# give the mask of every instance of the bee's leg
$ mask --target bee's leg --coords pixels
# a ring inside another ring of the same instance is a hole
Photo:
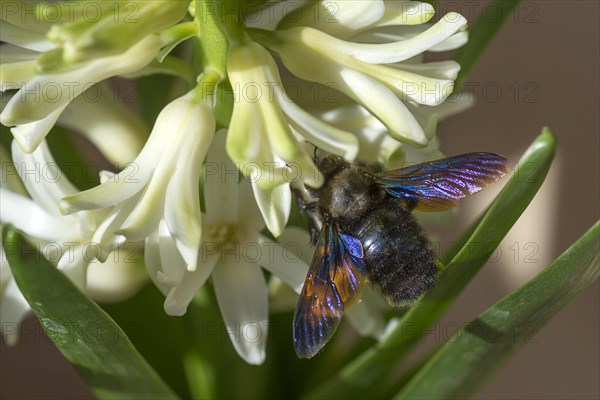
[[[316,222],[313,218],[309,218],[308,223],[308,229],[309,231],[311,244],[314,246],[317,244],[320,232],[320,228],[318,226],[322,225],[321,224],[317,225],[317,220]]]
[[[315,246],[317,242],[320,230],[322,223],[318,215],[317,208],[317,204],[316,200],[312,199],[307,199],[308,196],[306,190],[302,190],[296,187],[292,187],[292,191],[294,192],[299,210],[302,215],[308,215],[308,228],[310,235],[312,245]]]
[[[302,215],[309,214],[315,212],[317,204],[316,201],[308,200],[308,201],[303,198],[295,189],[294,192],[296,196],[296,200],[299,210]]]

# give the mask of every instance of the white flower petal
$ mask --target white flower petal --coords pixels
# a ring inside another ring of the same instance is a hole
[[[142,265],[142,259],[141,254],[137,253],[137,248],[140,244],[129,242],[113,254],[106,262],[102,263],[95,261],[91,262],[87,269],[87,282],[85,293],[92,299],[105,303],[115,303],[124,301],[136,294],[145,285],[148,280],[148,276]]]
[[[400,42],[420,35],[432,26],[432,24],[423,24],[421,25],[387,26],[382,26],[366,31],[361,32],[351,38],[352,41],[360,43],[387,43]],[[468,42],[469,34],[467,30],[463,30],[458,32],[439,43],[427,49],[427,51],[438,52],[453,50],[462,46]],[[411,60],[423,54],[421,53],[409,59]],[[423,62],[421,60],[417,62]]]
[[[404,63],[392,64],[391,66],[398,69],[431,78],[443,80],[455,80],[461,67],[456,61],[450,60],[445,61],[424,63],[419,63],[415,64],[411,63]]]
[[[129,240],[134,241],[143,240],[154,231],[164,214],[165,206],[166,189],[170,177],[168,173],[155,173],[150,180],[150,181],[141,193],[138,201],[121,227],[116,233],[124,236]]]
[[[167,189],[167,193],[164,216],[172,236],[176,243],[180,253],[185,260],[189,270],[195,270],[197,265],[198,254],[200,247],[202,230],[198,186],[200,175],[202,160],[197,165],[197,173],[176,173],[169,185]]]
[[[353,43],[341,41],[335,43],[336,48],[341,52],[345,54],[351,55],[358,59],[366,62],[378,64],[400,62],[421,53],[442,42],[467,26],[467,20],[459,14],[454,12],[450,12],[443,17],[428,30],[412,38],[400,42],[381,44],[369,44]]]
[[[146,238],[144,249],[144,258],[147,272],[153,282],[166,297],[174,287],[181,284],[187,266],[178,251],[174,241],[171,237],[165,222],[161,221],[156,231]]]
[[[64,238],[73,235],[73,220],[68,218],[58,216],[47,212],[38,205],[26,197],[11,192],[0,186],[0,201],[2,205],[0,208],[0,221],[3,223],[8,223],[13,225],[20,230],[35,238],[51,241],[55,241],[59,238]]]
[[[406,102],[405,105],[409,111],[414,117],[419,124],[428,140],[432,140],[435,136],[438,122],[438,116],[433,110],[435,107],[424,105],[419,104],[415,104],[411,102]]]
[[[0,182],[0,186],[16,194],[22,195],[27,197],[27,192],[17,172],[14,164],[8,151],[4,146],[0,146],[0,173],[2,177],[2,181]]]
[[[259,365],[264,363],[268,329],[268,295],[267,286],[262,272],[259,266],[253,263],[239,262],[241,263],[219,263],[212,273],[215,292],[220,310],[226,326],[228,334],[234,347],[240,356],[248,363],[254,365]]]
[[[334,125],[352,132],[356,136],[359,141],[359,152],[358,159],[376,161],[380,163],[384,163],[397,151],[403,146],[400,142],[391,137],[386,127],[375,117],[360,105],[355,103],[338,107],[321,114],[322,119]]]
[[[393,92],[382,84],[371,78],[359,72],[349,69],[341,70],[341,75],[344,81],[346,87],[350,90],[354,89],[361,92],[351,93],[347,93],[358,102],[366,107],[384,123],[396,139],[413,143],[417,145],[424,145],[428,142],[425,134],[415,118],[401,101],[397,98]]]
[[[195,124],[201,123],[203,127],[195,132],[190,132],[183,138],[176,169],[167,188],[165,203],[165,220],[181,254],[185,260],[190,270],[195,269],[201,240],[201,216],[199,190],[200,175],[203,161],[214,135],[215,121],[211,109],[205,105],[192,108],[194,112],[189,116]],[[224,154],[224,139],[221,146]]]
[[[72,100],[93,84],[111,77],[140,69],[152,61],[160,49],[160,40],[155,35],[149,35],[123,54],[95,59],[82,65],[78,68],[63,72],[38,75],[32,79],[12,97],[0,115],[1,124],[8,126],[21,125],[43,119],[55,111],[66,106]]]
[[[148,211],[148,206],[155,205],[157,200],[163,203],[166,186],[175,168],[183,138],[196,134],[199,130],[197,116],[193,110],[204,107],[190,101],[191,93],[174,100],[161,110],[146,144],[134,162],[128,165],[123,171],[96,187],[74,195],[66,197],[61,201],[61,212],[70,213],[81,210],[103,208],[117,204],[134,195],[148,185],[154,186],[150,190],[146,189],[147,198],[140,200],[139,209],[136,213],[143,213]],[[130,221],[134,221],[133,216]]]
[[[160,255],[159,240],[159,227],[152,234],[147,237],[144,243],[144,261],[148,275],[156,287],[161,291],[164,296],[166,296],[173,286],[162,282],[157,278],[160,272],[162,267]]]
[[[65,196],[73,194],[78,192],[77,188],[69,181],[66,175],[59,167],[52,155],[46,142],[42,142],[40,146],[31,154],[24,153],[14,140],[11,147],[15,167],[21,179],[33,201],[41,206],[48,212],[56,215],[60,215],[58,205],[61,199]]]
[[[161,271],[158,276],[158,280],[164,285],[168,285],[174,287],[181,284],[185,272],[187,268],[185,260],[182,257],[168,229],[166,222],[162,221],[159,225],[159,232],[158,243],[160,255],[160,261],[162,266]],[[207,255],[203,254],[202,262],[207,264]]]
[[[96,254],[92,246],[88,246],[80,244],[78,245],[68,247],[61,257],[56,267],[63,272],[78,288],[83,290],[86,285],[87,267],[90,262],[95,258]]]
[[[227,135],[226,146],[229,157],[237,163],[242,170],[247,166],[243,164],[246,160],[255,160],[263,153],[269,151],[268,147],[264,149],[269,143],[265,140],[261,140],[261,131],[265,125],[257,104],[253,102],[244,102],[244,104],[234,104],[234,108],[230,124]],[[210,155],[214,151],[208,151]]]
[[[469,36],[469,31],[462,31],[453,35],[447,39],[436,45],[430,48],[429,51],[434,52],[442,52],[456,49],[463,46],[468,42]]]
[[[274,237],[278,237],[283,231],[286,225],[290,215],[292,198],[291,191],[289,184],[284,184],[277,186],[272,189],[261,189],[256,183],[252,183],[252,187],[256,201],[267,227]]]
[[[60,209],[63,214],[68,214],[83,210],[87,210],[103,208],[115,205],[133,196],[145,187],[154,169],[151,165],[138,164],[134,162],[130,164],[122,171],[114,176],[109,180],[95,187],[79,193],[64,197],[60,202]]]
[[[14,45],[18,45],[20,47],[39,52],[44,52],[52,49],[57,46],[48,40],[44,34],[27,29],[24,27],[18,26],[3,20],[0,26],[0,36],[3,42],[10,43]]]
[[[346,37],[357,31],[373,25],[383,17],[387,6],[380,0],[328,1],[318,1],[296,13],[290,13],[291,18],[278,28],[288,28],[291,26],[308,26],[338,37]]]
[[[447,98],[445,102],[437,106],[431,107],[424,107],[424,109],[430,112],[437,114],[438,119],[442,120],[464,111],[472,107],[475,103],[475,96],[471,93],[463,92],[461,93],[453,94]]]
[[[103,252],[98,258],[101,262],[105,262],[109,253],[125,242],[126,238],[123,236],[116,233],[120,228],[129,215],[135,205],[137,198],[135,197],[123,202],[111,210],[109,214],[105,216],[103,220],[98,226],[94,232],[91,241],[98,244],[103,251]]]
[[[227,135],[226,146],[227,152],[237,167],[244,175],[246,179],[266,189],[282,184],[286,182],[284,171],[288,172],[285,164],[272,148],[267,134],[268,128],[261,115],[260,108],[254,103],[247,103],[246,105],[235,108]],[[227,174],[232,174],[226,163],[214,164],[206,166],[214,171],[221,172],[221,180],[229,185]],[[209,193],[224,189],[214,189],[204,193]]]
[[[0,64],[0,91],[17,90],[21,88],[28,81],[36,75],[36,65],[35,60],[28,60],[24,61],[5,63]],[[0,53],[5,49],[0,45]]]
[[[250,234],[250,240],[255,240],[255,234],[265,229],[265,221],[257,203],[256,196],[254,189],[254,184],[250,184],[247,180],[243,180],[238,187],[238,203],[237,205],[239,218],[237,222],[238,227],[245,230],[247,234]],[[285,213],[285,210],[279,212]]]
[[[298,106],[294,102],[281,99],[280,103],[284,112],[290,119],[291,124],[297,129],[306,140],[312,143],[320,148],[333,154],[340,155],[348,161],[354,161],[358,153],[359,148],[357,138],[350,133],[336,128],[316,118]]]
[[[314,252],[314,248],[310,242],[310,235],[306,230],[293,226],[288,226],[281,236],[279,236],[277,240],[284,249],[285,253],[289,253],[291,259],[298,258],[303,261],[306,265],[310,265]]]
[[[265,237],[261,237],[262,247],[260,265],[272,273],[293,289],[296,293],[300,293],[307,275],[308,270],[308,266],[301,257],[303,244],[288,241],[285,245],[274,242]],[[305,233],[304,239],[309,240],[308,234]],[[288,235],[291,238],[294,234],[293,233]]]
[[[29,153],[33,152],[39,145],[50,131],[68,104],[65,104],[50,113],[45,117],[36,121],[18,125],[10,129],[16,141],[24,152]]]
[[[227,223],[234,223],[238,221],[239,217],[239,198],[238,194],[239,186],[238,182],[239,170],[230,158],[227,154],[225,146],[225,142],[229,140],[228,136],[223,131],[219,131],[214,137],[211,145],[207,154],[205,168],[206,174],[204,188],[204,198],[207,217],[207,221],[221,221]]]
[[[285,163],[295,163],[302,168],[314,167],[311,158],[305,153],[291,129],[278,101],[274,100],[274,92],[279,99],[282,94],[282,85],[277,66],[273,58],[267,50],[256,42],[250,42],[242,45],[232,45],[229,50],[227,68],[230,81],[234,88],[244,88],[235,102],[228,135],[227,150],[232,159],[241,164],[241,169],[247,177],[247,171],[259,170],[262,175],[257,183],[263,188],[271,188],[287,181],[284,175],[288,170],[284,165],[277,165],[272,163],[281,160]],[[307,184],[316,185],[314,181],[308,179]],[[304,178],[311,179],[308,173]]]
[[[362,69],[366,73],[371,77],[379,81],[395,91],[399,98],[405,101],[413,101],[420,104],[431,105],[439,105],[452,93],[454,84],[452,80],[448,79],[437,79],[407,71],[412,67],[406,68],[400,68],[396,63],[395,67],[380,65],[369,65]],[[436,71],[440,74],[442,72]]]
[[[196,271],[185,271],[180,284],[169,291],[164,303],[165,312],[169,315],[181,316],[185,314],[188,306],[193,299],[196,293],[199,289],[204,284],[215,268],[214,268],[220,256],[218,253],[208,255],[204,254]]]
[[[14,279],[10,279],[2,291],[0,305],[0,328],[5,341],[10,347],[17,344],[19,340],[19,327],[21,323],[30,311],[30,307],[18,288]]]

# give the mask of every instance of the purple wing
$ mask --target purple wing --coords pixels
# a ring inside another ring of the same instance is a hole
[[[295,311],[293,332],[295,351],[300,358],[311,358],[326,344],[333,335],[341,319],[343,312],[357,300],[364,281],[365,270],[362,258],[362,247],[359,240],[348,235],[340,235],[335,227],[326,222],[322,227],[311,265],[307,276]]]
[[[477,192],[500,179],[508,170],[508,162],[505,157],[490,153],[469,153],[461,155],[419,164],[405,168],[382,172],[375,175],[377,183],[383,187],[390,195],[406,201],[410,207],[414,207],[421,211],[437,211],[449,209],[456,206],[459,199]]]

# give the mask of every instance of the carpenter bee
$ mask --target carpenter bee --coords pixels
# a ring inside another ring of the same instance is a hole
[[[362,287],[367,280],[376,287],[391,305],[408,305],[434,285],[438,269],[437,262],[426,235],[412,214],[412,210],[439,211],[455,207],[459,199],[477,192],[502,177],[507,171],[507,158],[491,153],[471,153],[442,159],[388,171],[382,171],[380,166],[361,163],[349,163],[334,154],[317,159],[315,152],[315,163],[324,176],[324,184],[318,190],[306,187],[303,194],[296,190],[296,196],[301,211],[309,216],[309,229],[315,252],[294,314],[293,339],[297,355],[302,358],[311,358],[325,345],[335,332],[344,311],[357,301]]]

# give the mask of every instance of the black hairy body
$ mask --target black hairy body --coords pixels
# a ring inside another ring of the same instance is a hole
[[[336,225],[339,231],[357,238],[362,243],[366,273],[369,280],[391,304],[399,305],[408,303],[416,299],[433,285],[437,272],[437,265],[428,239],[412,214],[410,206],[407,202],[389,195],[380,185],[376,184],[374,174],[381,170],[380,166],[357,163],[351,164],[336,156],[328,156],[316,162],[324,176],[324,183],[319,189],[307,189],[312,199],[299,201],[302,210],[311,216],[309,227],[314,245],[320,229],[315,223],[330,223]]]
[[[335,332],[344,312],[358,300],[364,283],[369,280],[392,305],[406,305],[415,301],[434,284],[438,270],[436,261],[427,237],[411,213],[415,209],[422,211],[443,211],[455,207],[461,198],[475,193],[501,178],[508,171],[508,160],[500,155],[482,152],[465,154],[408,166],[404,168],[382,171],[380,166],[360,163],[349,163],[337,156],[330,155],[320,158],[315,157],[315,162],[325,178],[321,188],[297,188],[296,193],[300,209],[309,216],[309,228],[315,251],[298,302],[294,316],[294,345],[298,357],[310,358],[320,351]]]

